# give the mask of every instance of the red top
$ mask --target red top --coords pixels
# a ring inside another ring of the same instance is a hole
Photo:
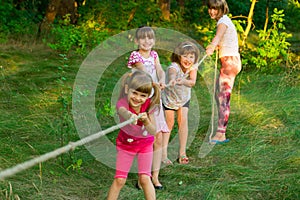
[[[133,141],[129,140],[131,139],[136,142],[136,141],[143,142],[153,142],[154,140],[154,136],[148,133],[142,122],[138,120],[137,124],[130,124],[125,126],[121,128],[119,133],[118,136],[118,140],[122,141],[123,142],[127,142],[131,143]],[[116,106],[118,111],[119,107],[123,107],[130,111],[132,113],[137,115],[140,113],[147,112],[150,106],[151,100],[152,99],[147,99],[145,103],[141,105],[140,112],[136,113],[129,105],[127,98],[123,98],[118,101]],[[122,122],[126,121],[123,117],[119,115],[120,122]],[[145,130],[146,132],[148,134],[145,134]]]

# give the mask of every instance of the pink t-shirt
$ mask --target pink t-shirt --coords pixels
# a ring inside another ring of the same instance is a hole
[[[122,143],[129,144],[141,143],[146,144],[153,143],[154,141],[154,136],[148,133],[142,122],[138,120],[137,124],[131,124],[127,125],[120,129],[120,131],[118,135],[117,140],[121,141]],[[116,106],[118,110],[121,107],[123,107],[135,114],[138,115],[129,105],[127,98],[123,98],[118,101]],[[151,99],[147,99],[145,103],[141,106],[140,113],[145,112],[147,112],[151,102]],[[121,116],[119,116],[120,120],[120,122],[122,122],[127,121]]]

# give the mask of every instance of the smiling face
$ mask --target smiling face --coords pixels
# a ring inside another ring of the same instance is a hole
[[[137,44],[138,42],[139,49],[145,51],[150,51],[153,47],[155,43],[154,38],[148,37],[150,36],[145,36],[145,37],[138,39]]]
[[[184,69],[188,69],[189,68],[195,63],[196,57],[194,53],[186,53],[188,54],[181,55],[180,58],[180,64]]]
[[[129,89],[128,92],[128,100],[130,107],[134,109],[137,113],[139,112],[142,104],[144,104],[149,97],[149,94],[141,92],[138,91],[133,89]]]
[[[211,19],[218,20],[220,16],[219,15],[219,10],[213,8],[209,8],[208,10],[209,16],[210,14]]]

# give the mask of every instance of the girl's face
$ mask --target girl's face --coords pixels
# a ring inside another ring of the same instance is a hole
[[[218,10],[213,8],[209,8],[208,10],[209,16],[210,14],[211,19],[218,20],[218,16],[219,12]]]
[[[193,53],[190,53],[182,55],[180,57],[180,64],[183,68],[187,69],[191,67],[195,62],[195,54]]]
[[[137,44],[138,42],[139,48],[140,49],[146,51],[148,51],[152,49],[155,43],[155,42],[154,38],[149,38],[147,35],[146,37],[138,39]]]
[[[139,111],[142,104],[144,104],[149,97],[150,96],[146,93],[140,92],[136,90],[132,89],[129,89],[128,92],[128,100],[130,107],[131,107],[136,111],[138,112]]]

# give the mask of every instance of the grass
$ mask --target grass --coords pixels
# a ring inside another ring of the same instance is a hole
[[[164,191],[157,191],[157,198],[162,200],[211,199],[300,199],[300,129],[299,120],[300,102],[299,98],[300,94],[299,80],[290,85],[290,79],[287,74],[265,75],[254,72],[243,72],[237,77],[232,97],[231,113],[228,130],[228,136],[231,140],[229,144],[215,146],[211,152],[203,158],[198,158],[198,152],[209,126],[211,107],[203,79],[199,77],[199,85],[196,90],[201,113],[201,121],[194,139],[187,152],[191,159],[191,164],[183,166],[176,163],[161,170],[160,179],[165,187]],[[35,46],[30,49],[26,48],[1,46],[0,57],[0,113],[0,170],[4,169],[55,149],[61,146],[61,131],[66,134],[64,142],[79,139],[71,122],[64,123],[61,104],[57,101],[61,91],[67,91],[72,85],[82,59],[74,57],[69,58],[66,76],[67,80],[64,85],[58,82],[59,76],[58,67],[62,65],[60,55],[42,46]],[[0,182],[0,199],[29,199],[44,200],[87,199],[91,200],[104,199],[113,180],[114,170],[96,160],[85,147],[79,147],[74,151],[31,168]],[[96,110],[103,129],[114,125],[112,115],[105,115],[112,88],[118,79],[119,75],[126,71],[124,67],[125,57],[119,57],[114,64],[117,68],[109,68],[99,83],[96,96]],[[126,185],[121,192],[120,199],[144,199],[142,192],[135,189],[137,174],[130,174]],[[79,158],[83,161],[79,167],[74,165]],[[116,135],[117,131],[109,135],[112,142]]]

